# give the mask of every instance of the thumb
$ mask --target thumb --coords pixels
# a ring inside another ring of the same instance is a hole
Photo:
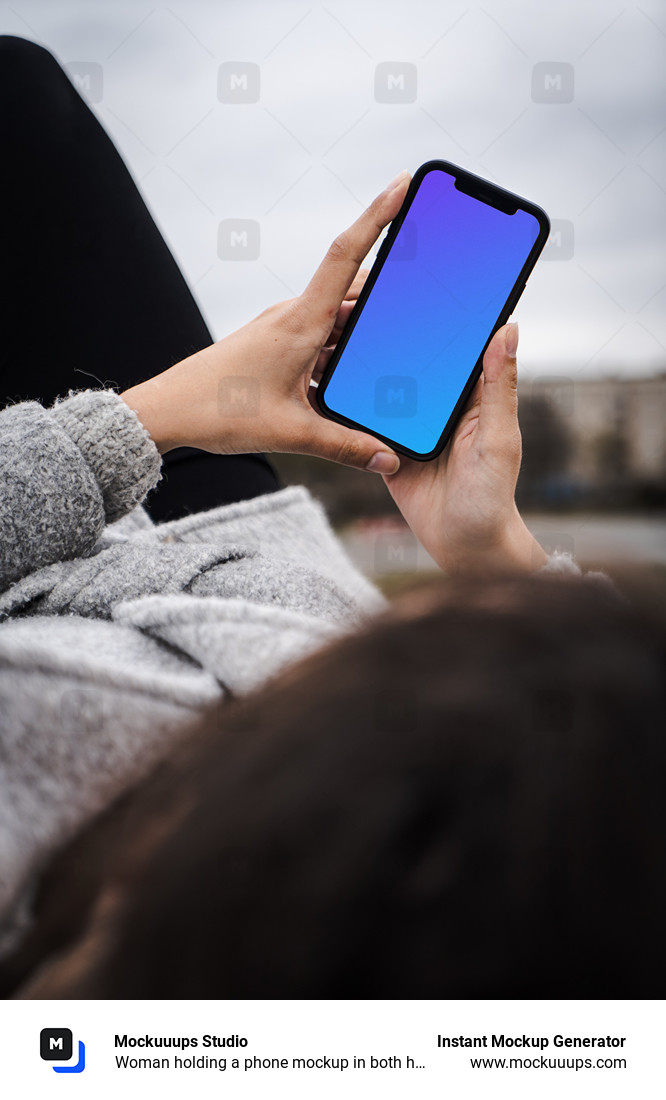
[[[368,434],[350,429],[322,418],[315,428],[305,439],[301,438],[299,449],[304,453],[327,459],[344,465],[386,475],[393,474],[399,469],[400,459],[389,447]]]
[[[498,330],[487,349],[483,361],[483,384],[481,390],[478,427],[482,438],[488,441],[515,430],[517,422],[517,366],[516,355],[518,340],[518,323],[511,323]]]
[[[405,170],[398,175],[364,212],[353,225],[336,238],[301,296],[302,306],[329,331],[340,305],[357,274],[362,262],[386,225],[396,216],[406,195],[411,178],[409,172]]]

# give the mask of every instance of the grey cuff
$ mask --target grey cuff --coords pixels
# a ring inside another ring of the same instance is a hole
[[[536,572],[541,575],[576,576],[582,576],[581,570],[568,552],[556,551],[548,556],[548,561]]]
[[[49,413],[79,448],[95,477],[102,495],[107,523],[111,523],[130,512],[160,480],[161,457],[151,437],[141,424],[135,412],[113,391],[89,391],[73,394],[55,404]]]
[[[599,584],[615,592],[615,586],[607,575],[599,571],[588,571],[585,575],[569,553],[556,551],[549,556],[547,562],[537,572],[541,575],[567,577],[580,577],[587,583]]]

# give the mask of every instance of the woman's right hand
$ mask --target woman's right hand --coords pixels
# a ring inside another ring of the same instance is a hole
[[[386,480],[389,491],[413,532],[443,570],[451,574],[460,575],[494,572],[532,572],[546,563],[546,554],[525,526],[515,503],[515,489],[521,461],[521,440],[517,412],[517,362],[518,325],[510,323],[496,333],[484,355],[483,374],[451,439],[437,459],[425,463],[403,458],[399,472]]]

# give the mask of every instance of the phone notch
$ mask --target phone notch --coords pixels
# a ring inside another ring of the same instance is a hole
[[[484,181],[472,176],[461,174],[454,177],[455,181],[454,185],[457,190],[483,203],[509,215],[515,214],[519,207],[518,201],[510,194],[497,189],[484,186]]]

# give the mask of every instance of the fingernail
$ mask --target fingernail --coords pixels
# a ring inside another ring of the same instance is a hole
[[[382,474],[390,475],[396,473],[400,465],[400,461],[396,455],[385,452],[376,452],[367,465],[366,470]]]
[[[393,179],[385,189],[385,193],[388,193],[396,189],[406,178],[410,176],[410,172],[407,170],[403,170]]]
[[[519,328],[518,323],[514,322],[507,326],[507,329],[505,337],[505,350],[507,355],[512,358],[516,356],[519,336]]]

